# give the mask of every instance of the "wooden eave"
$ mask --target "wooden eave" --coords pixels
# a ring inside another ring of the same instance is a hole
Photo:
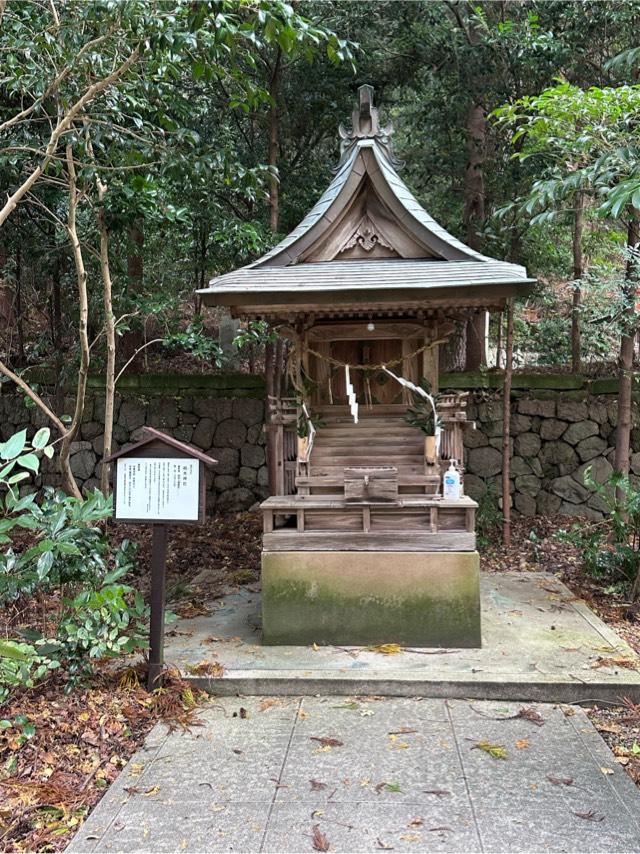
[[[110,463],[120,458],[129,456],[142,448],[154,443],[172,448],[187,456],[198,460],[206,465],[215,465],[218,461],[207,455],[197,449],[161,432],[151,427],[144,427],[141,439],[134,443],[124,447],[103,460],[102,463]]]

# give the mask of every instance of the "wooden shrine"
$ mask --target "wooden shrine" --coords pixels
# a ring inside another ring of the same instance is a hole
[[[318,643],[361,644],[391,642],[420,646],[480,646],[479,563],[475,540],[475,502],[463,495],[456,502],[442,499],[441,471],[451,458],[462,463],[466,400],[463,394],[433,395],[438,391],[439,349],[459,326],[481,312],[502,310],[508,299],[528,292],[532,283],[523,267],[485,257],[457,240],[428,215],[397,174],[400,165],[391,148],[391,127],[381,127],[371,87],[362,85],[350,129],[340,128],[341,158],[331,185],[297,228],[258,261],[211,281],[201,293],[205,304],[227,306],[236,318],[265,320],[280,333],[278,341],[267,348],[267,455],[272,496],[263,503],[263,636],[265,643]],[[407,410],[418,398],[421,384],[429,389],[437,412],[430,438],[407,421]]]

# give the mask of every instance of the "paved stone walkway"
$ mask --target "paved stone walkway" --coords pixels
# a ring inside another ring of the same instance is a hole
[[[157,726],[71,843],[69,852],[210,852],[402,851],[482,852],[640,852],[640,795],[581,710],[543,705],[533,707],[545,723],[515,717],[522,704],[475,701],[328,697],[214,698],[201,714],[203,725],[186,734]],[[494,758],[476,745],[504,747],[505,758]]]
[[[261,645],[260,638],[260,592],[242,588],[211,604],[212,614],[182,620],[168,627],[165,655],[167,663],[178,666],[185,676],[217,695],[371,694],[556,702],[618,702],[621,695],[640,702],[640,662],[629,646],[551,574],[516,572],[481,575],[483,645],[481,649],[403,650],[402,654],[385,656],[365,648]],[[208,658],[225,666],[224,677],[211,680],[193,675],[190,669]],[[617,665],[620,659],[636,662],[636,669]]]

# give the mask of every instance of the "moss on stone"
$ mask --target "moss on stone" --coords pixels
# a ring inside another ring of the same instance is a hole
[[[266,644],[307,645],[314,643],[359,645],[391,643],[413,646],[480,647],[479,560],[477,553],[315,552],[263,553],[262,566],[263,610],[263,639]]]

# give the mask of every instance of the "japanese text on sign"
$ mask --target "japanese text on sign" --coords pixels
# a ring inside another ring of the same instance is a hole
[[[117,480],[115,517],[119,519],[128,519],[158,521],[170,520],[197,521],[199,517],[199,462],[193,459],[183,458],[141,458],[128,457],[117,460]]]

